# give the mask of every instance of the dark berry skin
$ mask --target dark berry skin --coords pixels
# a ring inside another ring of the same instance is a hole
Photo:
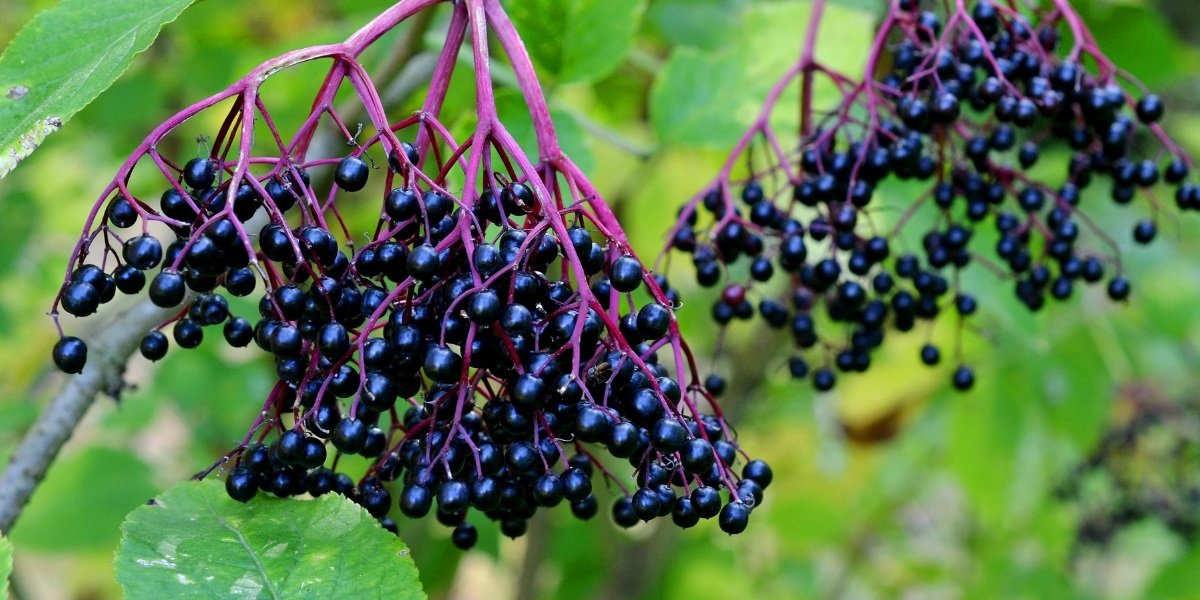
[[[183,277],[177,273],[164,271],[157,274],[151,283],[149,290],[149,296],[152,302],[159,307],[168,308],[177,306],[182,302],[186,291]]]
[[[295,464],[300,462],[304,457],[304,448],[305,438],[303,434],[294,430],[290,430],[283,433],[276,441],[273,448],[273,451],[277,459],[288,464]]]
[[[598,501],[594,495],[589,495],[584,498],[576,502],[572,502],[570,506],[573,516],[581,520],[590,520],[598,513],[599,505]]]
[[[701,518],[708,519],[714,517],[721,511],[722,503],[720,493],[714,488],[706,486],[702,486],[694,489],[691,494],[692,507]]]
[[[321,327],[318,333],[317,344],[322,356],[331,360],[337,360],[347,353],[350,347],[350,343],[349,336],[344,326],[338,323],[327,323]]]
[[[354,192],[361,190],[367,184],[370,169],[366,162],[358,157],[351,156],[343,158],[338,164],[334,174],[334,180],[337,186],[345,191]]]
[[[591,495],[592,487],[590,478],[584,470],[579,468],[568,468],[560,477],[563,487],[563,494],[566,499],[571,502],[579,502]]]
[[[656,422],[651,430],[651,442],[657,450],[665,454],[677,452],[686,445],[688,433],[686,427],[672,417],[664,417]]]
[[[1140,244],[1148,244],[1156,237],[1157,231],[1155,223],[1149,220],[1142,220],[1137,223],[1133,231],[1133,236],[1135,241]]]
[[[477,292],[472,295],[467,305],[467,313],[474,322],[483,325],[489,324],[500,318],[505,307],[496,291],[485,289]]]
[[[1163,102],[1160,97],[1154,94],[1149,94],[1139,99],[1136,105],[1136,111],[1139,121],[1145,124],[1151,124],[1160,120],[1164,113],[1165,108]]]
[[[385,199],[384,208],[385,212],[393,221],[398,222],[405,221],[414,217],[419,213],[420,205],[419,200],[416,195],[410,190],[406,188],[397,188],[390,191]]]
[[[743,467],[742,474],[743,478],[754,481],[763,489],[767,488],[773,480],[773,473],[770,467],[765,461],[756,459],[750,461]]]
[[[342,452],[353,454],[359,452],[365,443],[368,431],[368,426],[361,419],[345,418],[333,429],[331,440],[335,447]]]
[[[813,375],[813,386],[819,391],[828,391],[832,389],[836,383],[836,377],[832,370],[824,367],[815,371]]]
[[[136,221],[138,216],[136,210],[127,198],[120,196],[113,201],[108,210],[108,220],[114,226],[120,228],[127,228],[133,225]]]
[[[1107,293],[1110,298],[1115,301],[1121,301],[1126,299],[1130,296],[1131,287],[1127,279],[1123,277],[1115,277],[1109,282],[1107,289]]]
[[[127,264],[117,267],[113,274],[114,281],[118,290],[125,294],[130,295],[136,294],[144,288],[146,282],[146,278],[144,272]]]
[[[481,511],[487,511],[495,509],[500,504],[501,498],[501,487],[494,478],[488,477],[482,477],[473,484],[471,490],[471,505],[475,508]]]
[[[535,499],[539,505],[547,507],[553,507],[558,505],[562,500],[564,496],[564,485],[559,476],[552,473],[547,473],[538,479],[535,483],[533,492]]]
[[[623,458],[631,456],[637,449],[639,436],[637,426],[627,421],[623,421],[613,426],[610,431],[607,446],[610,453],[617,458]]]
[[[166,335],[159,331],[152,331],[142,338],[139,348],[141,355],[151,361],[157,361],[163,358],[166,354],[169,347],[169,343]]]
[[[616,500],[612,508],[612,516],[615,523],[622,528],[631,528],[639,522],[639,516],[634,512],[632,501],[629,497],[621,497]],[[655,500],[657,503],[657,496]]]
[[[432,506],[433,498],[433,494],[427,487],[415,484],[411,484],[404,487],[400,497],[399,506],[403,514],[411,518],[421,518],[428,514]]]
[[[470,488],[466,483],[456,480],[451,480],[443,483],[438,491],[437,498],[439,510],[448,513],[457,513],[466,509],[469,505],[471,497]]]
[[[70,374],[76,374],[81,373],[86,363],[88,350],[86,344],[77,337],[68,336],[60,339],[55,345],[52,352],[53,359],[57,367],[64,372]]]
[[[62,294],[61,305],[66,312],[77,317],[83,317],[95,313],[99,306],[101,298],[99,291],[90,284],[82,281],[76,281],[67,285]]]
[[[505,308],[501,323],[501,325],[505,332],[511,335],[516,335],[526,333],[531,330],[533,323],[533,316],[530,310],[522,304],[510,304]]]
[[[437,272],[440,265],[440,260],[437,251],[434,247],[427,244],[424,244],[414,247],[407,257],[407,265],[408,273],[415,279],[419,281],[429,281]]]
[[[255,290],[257,280],[252,269],[246,267],[232,270],[226,275],[226,279],[224,285],[230,294],[236,297],[243,297],[247,296]]]
[[[925,344],[922,348],[920,354],[922,362],[926,365],[933,366],[940,362],[940,352],[938,348],[931,344]]]
[[[447,346],[438,346],[430,349],[426,355],[423,367],[425,374],[434,381],[444,383],[451,383],[457,381],[461,373],[462,367],[462,358]]]
[[[645,306],[637,313],[637,325],[638,331],[646,341],[658,340],[667,332],[670,322],[670,311],[661,304],[652,303]]]
[[[686,529],[694,526],[699,522],[700,517],[695,510],[691,498],[685,496],[676,499],[672,508],[671,514],[673,523],[677,526]]]
[[[476,544],[478,537],[478,533],[475,527],[469,523],[465,522],[456,526],[453,531],[451,537],[453,544],[458,548],[462,550],[469,550]]]
[[[257,494],[258,488],[258,478],[250,469],[243,467],[237,467],[231,471],[227,476],[225,484],[227,494],[233,499],[239,502],[247,502]]]
[[[633,513],[640,519],[644,521],[648,521],[658,517],[661,509],[661,499],[656,491],[648,488],[641,488],[636,491],[631,499]]]
[[[623,256],[613,261],[609,271],[609,279],[613,288],[622,293],[627,293],[636,290],[642,281],[642,266],[633,256]]]
[[[211,158],[195,158],[188,161],[184,167],[182,175],[184,181],[188,187],[195,189],[204,189],[212,186],[216,178],[216,164]]]
[[[965,366],[960,366],[955,371],[952,378],[952,382],[955,388],[960,391],[965,391],[970,389],[974,384],[974,374],[972,368]]]
[[[739,501],[734,501],[725,505],[720,512],[718,522],[721,530],[731,535],[735,535],[744,531],[748,524],[750,510],[745,504]]]
[[[199,346],[203,339],[203,330],[200,324],[188,318],[184,318],[176,322],[173,331],[173,336],[178,346],[188,349],[194,348]]]

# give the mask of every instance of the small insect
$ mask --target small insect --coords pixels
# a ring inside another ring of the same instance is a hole
[[[596,385],[604,383],[613,375],[613,365],[607,361],[603,361],[588,369],[586,376],[588,385]]]

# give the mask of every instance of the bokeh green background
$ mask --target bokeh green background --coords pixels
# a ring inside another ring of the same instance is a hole
[[[1139,519],[1117,528],[1105,544],[1077,545],[1081,528],[1123,501],[1111,475],[1090,475],[1078,500],[1053,493],[1108,432],[1149,407],[1195,397],[1200,295],[1200,226],[1194,216],[1162,213],[1160,239],[1147,248],[1132,246],[1127,227],[1146,206],[1116,209],[1097,198],[1092,216],[1114,231],[1135,285],[1134,302],[1115,306],[1094,289],[1031,316],[1012,300],[1010,285],[976,273],[981,312],[964,333],[964,350],[979,380],[968,395],[948,391],[949,367],[920,367],[916,349],[929,338],[951,345],[958,333],[951,323],[893,338],[868,375],[845,379],[833,393],[820,395],[786,378],[787,340],[756,326],[738,326],[721,340],[726,354],[709,364],[732,381],[726,402],[737,415],[743,446],[771,463],[777,476],[746,534],[729,538],[709,522],[683,533],[663,523],[619,531],[603,517],[581,524],[563,510],[534,520],[526,538],[502,541],[485,525],[478,549],[460,554],[434,521],[401,524],[432,598],[1200,598],[1200,553],[1158,519]],[[646,258],[657,255],[677,206],[708,181],[776,76],[799,49],[806,4],[792,1],[670,0],[591,2],[595,17],[558,28],[567,0],[509,2],[542,70],[565,144],[620,213],[635,248]],[[4,458],[63,380],[47,360],[56,333],[46,313],[86,211],[125,155],[158,120],[230,83],[257,63],[292,47],[341,39],[389,3],[385,0],[261,1],[203,0],[182,15],[109,91],[77,116],[0,185],[0,458]],[[132,390],[96,403],[14,529],[16,589],[26,598],[119,598],[110,565],[125,513],[206,465],[240,438],[273,380],[269,361],[210,343],[152,366],[138,356],[129,367]],[[1171,0],[1076,0],[1076,4],[1109,56],[1167,98],[1167,130],[1195,153],[1200,150],[1200,13]],[[879,6],[871,0],[841,1],[827,19],[826,60],[853,65]],[[676,260],[671,273],[686,300],[680,314],[692,345],[708,358],[719,341],[706,316],[713,292],[693,288],[686,261]],[[1140,486],[1174,485],[1166,470],[1197,484],[1199,459],[1163,460],[1148,442],[1129,447],[1126,467]],[[292,78],[271,96],[278,115],[302,115],[317,81]],[[0,43],[7,43],[20,24],[53,1],[2,0],[0,4]],[[603,53],[582,57],[555,50],[561,35],[615,40]],[[469,125],[470,87],[456,85],[444,122]],[[1160,435],[1200,445],[1193,421],[1180,417]],[[501,114],[520,118],[519,96],[501,89]],[[436,52],[442,13],[430,27],[422,52]],[[420,88],[393,110],[400,115],[419,104]],[[367,66],[383,61],[382,49],[363,58]],[[87,332],[90,325],[67,321],[68,330]]]

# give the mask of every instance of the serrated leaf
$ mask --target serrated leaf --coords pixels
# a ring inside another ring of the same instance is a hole
[[[132,511],[122,526],[123,538],[116,557],[116,575],[128,598],[226,598],[241,597],[292,598],[355,598],[422,599],[426,597],[406,545],[384,529],[363,508],[334,493],[312,500],[285,500],[261,497],[245,504],[229,499],[220,480],[178,484],[149,504]]]
[[[12,570],[13,550],[12,544],[4,536],[0,536],[0,598],[7,597],[8,589],[8,581]]]
[[[4,177],[53,133],[112,84],[129,66],[136,55],[149,47],[162,27],[175,18],[195,0],[64,0],[55,7],[38,14],[20,30],[0,58],[0,178]]]
[[[609,74],[621,64],[632,46],[644,8],[643,0],[575,0],[569,3],[558,0],[520,0],[507,3],[513,21],[520,32],[534,61],[558,80],[564,82],[595,81]]]

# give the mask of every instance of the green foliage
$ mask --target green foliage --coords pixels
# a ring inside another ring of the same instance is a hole
[[[631,48],[644,7],[644,0],[574,0],[568,3],[557,0],[517,0],[505,3],[515,24],[521,33],[532,56],[544,72],[565,83],[594,81],[607,75],[620,65]]]
[[[397,537],[381,528],[366,511],[343,497],[331,494],[311,501],[262,499],[245,505],[228,498],[220,481],[214,478],[203,482],[180,484],[130,514],[122,527],[124,536],[116,557],[117,578],[129,598],[203,598],[248,596],[276,598],[307,597],[333,597],[415,599],[426,598],[407,548]]]
[[[111,85],[130,65],[134,56],[150,46],[162,26],[173,20],[195,0],[113,0],[106,2],[87,0],[65,0],[57,6],[37,15],[19,32],[0,58],[0,149],[0,174],[2,178],[75,114]]]
[[[757,115],[762,102],[769,90],[798,57],[811,6],[809,2],[790,1],[752,6],[735,14],[731,24],[728,13],[722,26],[699,26],[717,41],[711,44],[704,38],[704,49],[684,46],[675,47],[653,86],[650,110],[655,130],[662,142],[690,146],[722,148],[731,146]],[[831,68],[852,71],[862,68],[872,35],[872,14],[829,4],[826,8],[816,52]]]
[[[1017,308],[1010,285],[981,268],[964,284],[982,291],[980,314],[960,333],[950,323],[900,336],[875,355],[870,375],[844,378],[836,392],[820,396],[786,378],[789,336],[747,325],[720,334],[705,320],[719,290],[697,289],[685,260],[658,263],[686,299],[679,315],[700,365],[731,376],[731,391],[721,401],[734,416],[743,445],[771,462],[777,476],[745,535],[731,539],[710,523],[670,534],[641,525],[626,533],[607,522],[611,493],[601,488],[601,515],[581,524],[560,507],[540,525],[541,537],[512,542],[476,516],[481,545],[467,554],[455,550],[437,523],[397,518],[430,595],[511,596],[518,585],[532,585],[538,598],[626,597],[670,600],[723,595],[778,598],[885,597],[1193,598],[1200,554],[1164,528],[1148,526],[1075,557],[1081,507],[1054,497],[1055,487],[1127,410],[1120,390],[1131,383],[1194,396],[1195,307],[1200,301],[1197,217],[1164,218],[1160,240],[1148,249],[1117,238],[1136,290],[1130,305],[1113,305],[1091,291],[1033,316]],[[513,0],[507,3],[548,85],[550,105],[565,148],[589,173],[618,213],[638,253],[652,261],[679,206],[720,167],[726,149],[755,117],[765,92],[798,55],[810,4],[793,0],[689,0],[621,1]],[[119,82],[88,104],[105,86],[71,100],[81,111],[0,185],[0,284],[0,345],[7,360],[0,380],[0,463],[58,383],[45,360],[57,333],[44,314],[61,280],[64,256],[101,184],[154,124],[180,106],[212,93],[264,59],[293,47],[341,39],[391,0],[312,3],[297,11],[290,0],[203,2],[184,12],[151,51],[132,57],[154,34],[148,30],[126,36],[58,36],[54,48],[131,39]],[[258,354],[222,349],[215,329],[200,350],[174,352],[158,365],[134,359],[121,403],[98,401],[11,533],[29,589],[103,600],[120,597],[105,566],[119,542],[119,521],[166,484],[184,480],[237,442],[273,381],[272,364]],[[228,503],[216,482],[183,485],[133,513],[117,566],[129,597],[224,596],[243,573],[258,573],[250,555],[214,514],[243,534],[281,595],[295,590],[319,554],[346,556],[346,583],[366,589],[315,590],[315,597],[373,597],[415,581],[401,546],[355,506],[329,496],[315,502],[261,498],[249,506]],[[1163,92],[1170,106],[1166,126],[1194,153],[1200,143],[1195,50],[1149,2],[1076,1],[1108,54],[1134,75]],[[842,0],[828,4],[818,52],[832,68],[858,71],[881,4],[873,0]],[[966,396],[945,391],[950,366],[926,369],[917,361],[917,348],[929,339],[948,348],[960,334],[980,380]],[[288,123],[309,111],[311,80],[279,76],[269,86],[281,122]],[[502,66],[496,72],[501,115],[525,148],[532,146],[528,115]],[[456,134],[473,119],[469,57],[463,58],[447,104]],[[1107,189],[1089,189],[1084,201],[1101,227],[1122,232],[1130,212],[1105,208]],[[209,588],[183,556],[197,562],[215,550],[229,570],[223,587]],[[845,432],[898,414],[892,437],[861,442]],[[50,0],[18,0],[0,25],[0,39]],[[113,6],[176,6],[182,2],[66,2],[64,8],[117,15]],[[8,98],[12,50],[0,60],[0,125],[15,123]],[[309,536],[318,512],[341,515],[353,534]],[[873,217],[885,228],[900,215],[911,190],[897,190]],[[598,132],[599,126],[646,146],[638,156]],[[444,8],[419,52],[437,53]],[[89,26],[133,29],[129,19],[93,19]],[[420,106],[420,90],[390,111],[406,115]],[[43,78],[36,68],[66,64],[39,56],[25,71]],[[1066,157],[1047,153],[1041,165],[1058,173]],[[210,133],[219,123],[196,121],[188,135]],[[389,49],[382,47],[362,59],[373,70]],[[234,302],[235,314],[253,316],[254,304]],[[170,538],[175,570],[161,565]],[[1155,477],[1154,465],[1137,463],[1135,472]],[[286,542],[277,566],[266,554]],[[896,247],[920,248],[918,235]],[[718,342],[726,353],[711,361]]]
[[[12,570],[13,546],[4,536],[0,535],[0,597],[7,597],[9,576]]]
[[[535,135],[532,120],[520,93],[515,90],[500,90],[495,97],[498,113],[504,121],[506,127],[526,152],[531,161],[537,162]],[[579,123],[571,114],[559,109],[551,109],[551,113],[558,137],[565,152],[584,170],[595,168],[595,162],[590,143]]]
[[[13,542],[21,547],[42,551],[101,550],[111,547],[119,537],[117,528],[128,511],[142,504],[153,495],[157,487],[152,481],[150,469],[141,459],[127,451],[104,447],[90,447],[76,454],[63,457],[50,471],[35,493],[29,505],[12,533]]]

